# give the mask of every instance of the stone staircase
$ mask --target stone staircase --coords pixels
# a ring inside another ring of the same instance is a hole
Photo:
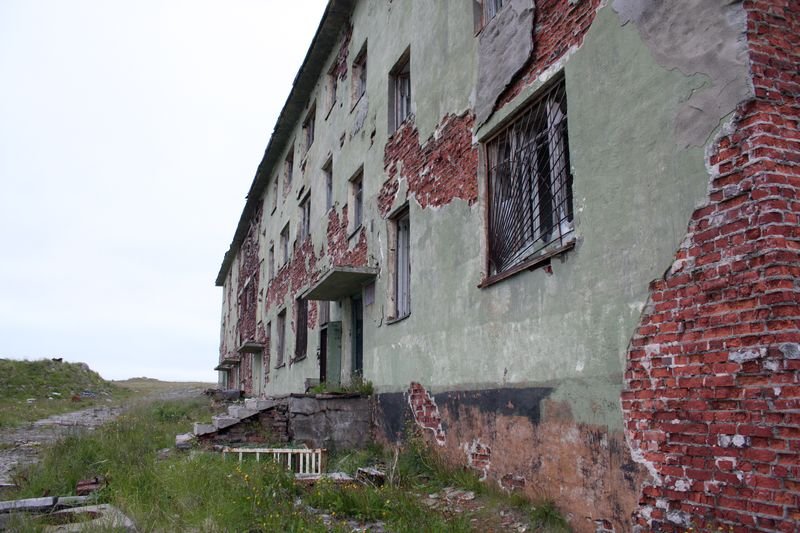
[[[234,404],[228,406],[228,413],[214,416],[211,423],[205,423],[195,422],[191,433],[180,434],[176,436],[176,448],[183,449],[191,447],[197,437],[213,434],[223,429],[229,428],[266,410],[274,407],[278,404],[275,400],[267,399],[258,399],[253,398],[244,400],[244,404]]]
[[[252,398],[228,406],[227,412],[213,417],[211,423],[195,423],[192,432],[176,436],[176,448],[188,449],[197,444],[216,447],[264,444],[280,447],[291,442],[303,444],[310,448],[359,449],[365,447],[370,438],[372,425],[372,411],[370,399],[358,394],[289,394],[289,395],[263,399]]]

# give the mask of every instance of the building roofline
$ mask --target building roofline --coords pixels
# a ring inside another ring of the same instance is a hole
[[[293,132],[295,123],[301,118],[317,80],[333,47],[337,44],[341,30],[348,21],[356,0],[329,0],[318,27],[301,66],[296,75],[290,92],[278,118],[263,156],[246,197],[246,203],[241,215],[232,241],[228,250],[225,254],[215,282],[215,286],[222,286],[238,251],[247,234],[251,218],[257,209],[261,194],[266,188],[270,175]]]

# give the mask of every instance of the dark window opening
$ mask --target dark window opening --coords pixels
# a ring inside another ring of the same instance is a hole
[[[569,160],[565,85],[562,79],[544,93],[537,101],[487,144],[488,176],[488,245],[490,275],[504,272],[525,261],[552,244],[557,243],[563,245],[573,240],[572,179]]]
[[[295,359],[297,360],[305,358],[307,353],[308,327],[308,300],[301,298],[296,300],[296,330],[295,334],[296,338],[295,347]]]

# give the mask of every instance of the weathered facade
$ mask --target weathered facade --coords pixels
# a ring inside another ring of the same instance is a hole
[[[445,456],[504,488],[556,499],[577,531],[717,529],[795,531],[800,517],[800,224],[800,102],[800,7],[794,1],[520,0],[451,1],[399,0],[386,2],[331,0],[257,171],[237,231],[216,281],[224,289],[220,360],[221,380],[254,396],[299,392],[316,380],[345,385],[357,374],[375,385],[376,437],[394,441],[411,420]]]

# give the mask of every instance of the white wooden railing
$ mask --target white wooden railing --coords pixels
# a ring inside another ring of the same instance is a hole
[[[261,454],[270,457],[278,464],[286,466],[287,469],[298,474],[323,474],[327,457],[327,453],[326,449],[290,448],[236,448],[226,447],[222,449],[223,457],[229,453],[238,454],[238,459],[241,462],[245,454],[255,454],[256,461],[260,461]]]

